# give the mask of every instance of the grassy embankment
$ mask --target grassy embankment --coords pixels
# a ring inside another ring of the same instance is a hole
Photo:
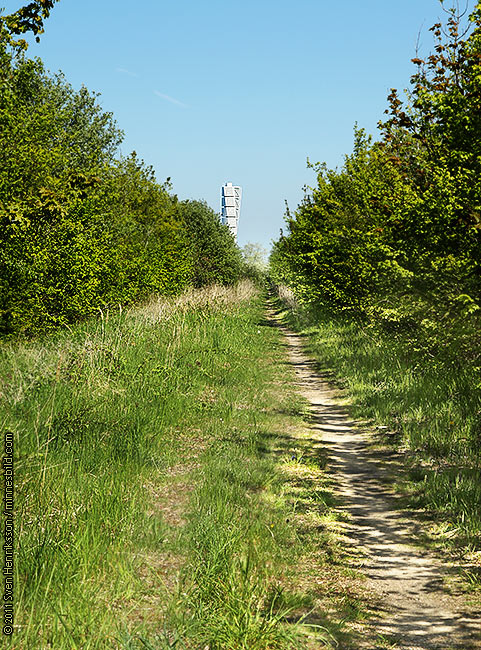
[[[442,358],[426,361],[415,346],[407,346],[402,337],[382,332],[348,318],[324,313],[313,307],[300,306],[288,288],[279,287],[280,305],[288,322],[297,330],[306,334],[310,353],[318,360],[319,368],[328,379],[342,386],[349,396],[351,413],[377,431],[374,440],[378,446],[386,445],[401,452],[403,471],[395,478],[397,488],[405,495],[405,506],[425,520],[423,542],[461,556],[472,565],[464,572],[465,584],[477,590],[481,584],[481,385],[479,381],[479,368],[463,364],[446,363]]]
[[[309,447],[304,405],[288,385],[292,371],[286,363],[279,332],[263,318],[262,297],[248,284],[232,289],[212,288],[89,321],[40,341],[3,344],[0,349],[1,426],[14,432],[16,453],[16,628],[10,647],[25,650],[180,648],[240,649],[307,648],[350,646],[349,622],[361,619],[364,611],[353,591],[353,574],[342,568],[342,553],[335,533],[336,521],[321,453]]]

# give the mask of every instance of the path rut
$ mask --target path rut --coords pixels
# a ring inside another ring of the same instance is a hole
[[[379,460],[367,444],[364,435],[336,402],[334,391],[315,370],[315,362],[307,357],[303,349],[301,337],[283,328],[288,345],[290,360],[296,372],[298,388],[303,396],[310,402],[312,418],[312,436],[319,440],[327,451],[330,471],[337,485],[336,491],[342,504],[340,508],[349,516],[345,528],[346,543],[362,556],[362,570],[367,577],[367,588],[379,595],[381,604],[379,615],[368,622],[368,629],[377,641],[367,640],[365,648],[392,647],[410,650],[481,649],[481,612],[469,610],[465,605],[465,597],[449,595],[443,587],[450,570],[429,553],[410,545],[415,523],[406,520],[394,504],[394,497],[382,483],[382,471]],[[391,644],[386,646],[383,638]]]

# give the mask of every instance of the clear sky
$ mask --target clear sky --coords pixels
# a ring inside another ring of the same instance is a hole
[[[244,194],[239,229],[239,245],[257,241],[268,248],[282,226],[286,199],[293,210],[303,197],[303,186],[315,183],[313,171],[306,168],[306,159],[325,162],[335,168],[352,149],[354,122],[373,134],[387,104],[386,97],[391,87],[406,88],[415,65],[411,64],[419,34],[421,53],[426,53],[432,44],[429,28],[443,13],[438,0],[247,0],[194,0],[159,1],[155,0],[60,0],[53,10],[40,44],[32,43],[28,56],[40,56],[51,71],[62,70],[71,85],[99,92],[102,108],[113,112],[119,126],[126,132],[122,153],[127,154],[134,150],[155,169],[160,182],[171,176],[175,192],[181,198],[202,198],[219,211],[220,186],[227,180],[242,186]],[[0,0],[7,14],[27,3],[20,0]]]

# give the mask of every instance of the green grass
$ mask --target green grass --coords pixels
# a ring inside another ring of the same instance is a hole
[[[363,618],[361,600],[352,599],[350,582],[340,563],[341,552],[334,530],[330,532],[332,497],[324,470],[325,460],[309,447],[304,403],[290,389],[291,375],[277,329],[264,319],[262,299],[252,286],[241,285],[234,289],[211,288],[168,300],[155,301],[125,313],[107,314],[42,340],[5,344],[0,347],[1,428],[14,432],[16,467],[16,625],[10,648],[26,650],[177,648],[243,649],[308,648],[351,647],[348,621]]]
[[[348,317],[336,316],[298,305],[293,295],[283,287],[280,293],[279,305],[291,325],[305,334],[309,350],[317,360],[319,370],[327,379],[340,385],[348,396],[352,415],[369,424],[379,445],[395,446],[402,455],[406,471],[397,476],[398,488],[406,495],[406,506],[429,520],[430,543],[470,555],[473,563],[470,580],[477,573],[479,582],[481,563],[481,450],[480,446],[481,398],[479,368],[463,364],[448,363],[442,356],[426,358],[399,336],[381,332]]]

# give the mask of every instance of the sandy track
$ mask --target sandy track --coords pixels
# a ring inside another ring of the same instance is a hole
[[[334,390],[316,373],[314,361],[308,358],[303,350],[301,338],[282,327],[288,346],[289,356],[297,375],[298,389],[311,404],[312,422],[312,437],[326,449],[329,460],[329,469],[334,478],[342,506],[349,520],[345,530],[346,540],[362,558],[362,569],[368,578],[366,588],[379,595],[381,604],[379,615],[368,623],[371,639],[366,641],[365,648],[393,647],[414,650],[437,650],[481,648],[481,612],[468,611],[463,596],[451,596],[443,588],[444,580],[450,570],[429,554],[409,544],[415,524],[405,519],[395,507],[394,498],[382,484],[382,466],[374,452],[370,450],[362,433],[336,403]],[[382,641],[383,637],[396,644],[387,646]]]

